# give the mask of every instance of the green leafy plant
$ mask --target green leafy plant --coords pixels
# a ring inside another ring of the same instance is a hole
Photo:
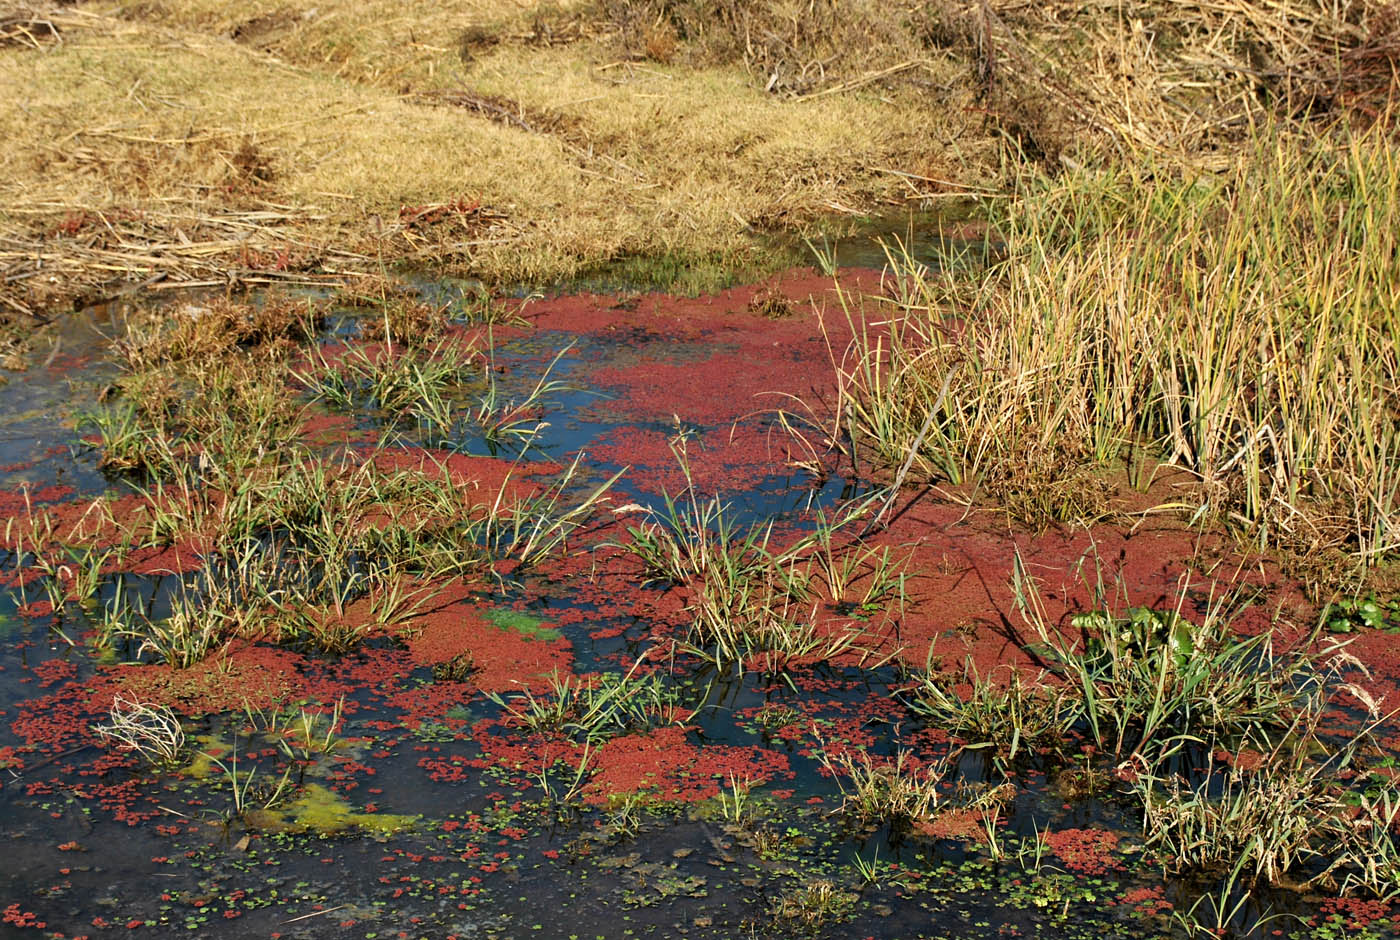
[[[1362,597],[1344,598],[1327,605],[1322,614],[1322,620],[1327,630],[1334,633],[1349,633],[1358,629],[1381,630],[1388,632],[1400,632],[1400,596],[1392,597],[1387,600],[1380,599],[1372,592]]]
[[[1040,641],[1032,650],[1076,693],[1078,710],[1095,744],[1123,756],[1175,751],[1187,741],[1230,743],[1248,737],[1269,742],[1287,734],[1301,715],[1318,713],[1340,691],[1351,688],[1342,674],[1355,663],[1335,643],[1310,650],[1305,642],[1282,652],[1275,648],[1272,629],[1241,637],[1231,625],[1239,613],[1238,598],[1214,597],[1199,624],[1187,619],[1180,609],[1152,610],[1124,605],[1119,613],[1108,607],[1108,592],[1101,578],[1093,587],[1100,609],[1072,619],[1073,632],[1064,632],[1049,623],[1037,590],[1018,554],[1013,571],[1013,588],[1021,614]],[[1188,587],[1183,583],[1179,596],[1186,597]]]

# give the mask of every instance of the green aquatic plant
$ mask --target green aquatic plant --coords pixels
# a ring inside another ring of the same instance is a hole
[[[484,618],[500,629],[513,631],[527,637],[544,640],[554,640],[560,637],[561,633],[547,621],[523,611],[506,608],[494,608],[484,612]]]
[[[1243,609],[1237,596],[1213,597],[1199,623],[1188,620],[1181,608],[1157,610],[1124,606],[1119,614],[1106,606],[1073,619],[1074,633],[1066,633],[1050,625],[1037,589],[1017,554],[1013,571],[1013,589],[1019,611],[1040,642],[1031,649],[1076,694],[1076,707],[1096,745],[1123,756],[1134,753],[1149,755],[1178,749],[1187,740],[1228,743],[1248,738],[1270,741],[1288,733],[1300,715],[1319,713],[1336,693],[1353,688],[1342,674],[1356,663],[1336,643],[1310,650],[1306,642],[1281,652],[1275,648],[1272,628],[1245,637],[1236,633],[1232,625]],[[1107,591],[1101,580],[1093,587],[1100,604],[1108,603]],[[1179,592],[1183,604],[1188,591],[1184,583]]]
[[[1062,690],[1049,687],[1043,674],[1034,681],[1024,681],[1015,667],[1006,667],[1006,682],[997,682],[994,671],[984,676],[976,674],[969,660],[959,675],[949,678],[927,668],[909,693],[911,709],[933,725],[966,742],[963,747],[968,750],[988,750],[999,767],[1006,769],[1020,756],[1043,749],[1061,749],[1071,729],[1083,716],[1076,701]],[[964,696],[953,690],[954,685],[970,685],[971,693]]]
[[[1390,632],[1400,631],[1400,596],[1393,596],[1388,599],[1381,599],[1374,593],[1369,593],[1364,596],[1344,598],[1328,604],[1323,610],[1322,620],[1327,630],[1334,633],[1349,633],[1359,629],[1382,630]]]
[[[250,808],[241,815],[248,828],[269,832],[311,833],[324,837],[339,835],[356,830],[381,836],[412,829],[419,819],[416,815],[356,811],[343,797],[323,785],[312,783],[304,786],[293,796],[284,793],[281,800]]]
[[[1070,625],[1090,637],[1086,645],[1087,655],[1100,657],[1121,654],[1132,660],[1150,660],[1161,654],[1175,670],[1185,668],[1195,654],[1199,628],[1175,610],[1159,610],[1143,607],[1129,607],[1121,613],[1112,614],[1106,611],[1092,611],[1071,617]]]

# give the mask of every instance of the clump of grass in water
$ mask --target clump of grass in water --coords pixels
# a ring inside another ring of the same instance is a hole
[[[109,647],[124,639],[137,643],[137,656],[149,656],[178,668],[190,668],[235,637],[258,637],[268,628],[271,618],[261,602],[266,581],[275,576],[274,568],[263,558],[259,543],[250,540],[236,554],[211,556],[193,573],[182,576],[170,598],[170,611],[164,618],[152,619],[149,608],[140,609],[129,604],[121,591],[111,601],[103,619],[99,645]]]
[[[256,764],[245,771],[240,771],[237,748],[237,741],[235,737],[229,761],[224,761],[221,757],[203,751],[201,755],[219,770],[221,781],[227,784],[229,807],[223,814],[225,825],[236,819],[247,819],[254,811],[271,809],[289,798],[295,789],[290,780],[292,768],[289,763],[275,783],[256,784],[259,769]]]
[[[863,751],[852,753],[822,754],[820,759],[824,768],[834,776],[843,792],[843,811],[861,822],[878,826],[893,823],[907,824],[931,818],[936,814],[943,798],[939,789],[952,773],[950,761],[945,759],[915,768],[908,751],[899,751],[892,761],[882,761]]]
[[[1371,562],[1400,546],[1400,358],[1389,339],[1398,325],[1392,261],[1400,247],[1400,168],[1379,121],[1372,131],[1305,137],[1282,127],[1264,128],[1240,162],[1216,176],[1189,175],[1149,164],[1021,179],[1017,199],[988,206],[1005,254],[970,281],[966,272],[932,273],[897,255],[890,260],[907,302],[883,329],[857,328],[854,344],[836,363],[841,393],[831,440],[849,439],[859,458],[892,470],[910,459],[919,478],[971,484],[1005,497],[1020,491],[1036,498],[1012,507],[1023,522],[1096,516],[1103,502],[1083,495],[1094,468],[1125,464],[1149,481],[1156,463],[1169,463],[1194,473],[1198,483],[1182,511],[1235,522],[1264,544],[1281,544],[1307,552],[1332,545]]]
[[[111,344],[123,374],[102,396],[115,399],[80,417],[79,427],[91,425],[98,433],[101,467],[116,471],[134,471],[158,480],[178,472],[180,463],[194,461],[202,467],[214,462],[237,477],[293,441],[300,427],[302,411],[291,399],[289,360],[302,344],[313,338],[324,319],[318,304],[270,295],[258,303],[240,303],[226,297],[203,306],[184,305],[169,313],[147,313],[128,320],[125,334]]]
[[[250,731],[260,732],[272,741],[291,766],[297,769],[297,787],[304,785],[307,769],[342,747],[344,743],[339,734],[343,723],[344,697],[335,702],[328,715],[316,707],[307,707],[262,709],[245,702],[244,710]]]
[[[46,511],[35,511],[26,488],[24,516],[9,517],[0,533],[0,545],[11,550],[10,561],[18,572],[32,571],[40,576],[42,589],[52,609],[51,632],[71,646],[76,644],[62,629],[66,606],[71,601],[91,609],[108,567],[124,558],[130,546],[129,541],[106,547],[94,545],[94,534],[88,531],[90,525],[100,533],[114,524],[110,507],[104,499],[96,499],[66,533],[60,534],[52,515]],[[22,575],[14,594],[22,605],[27,603],[27,583]]]
[[[348,411],[368,407],[381,413],[393,426],[411,419],[431,446],[459,449],[463,430],[478,432],[493,451],[509,444],[523,449],[546,425],[541,416],[549,399],[570,386],[549,376],[572,347],[561,350],[547,366],[535,385],[521,399],[509,398],[502,389],[493,367],[479,368],[475,348],[443,339],[432,347],[411,347],[397,351],[391,346],[371,354],[363,345],[354,345],[333,365],[322,354],[314,367],[296,376],[312,393],[335,408]]]
[[[418,414],[448,409],[448,393],[459,386],[479,380],[481,371],[475,362],[475,349],[455,341],[441,340],[429,348],[394,349],[392,345],[372,353],[363,345],[352,345],[336,364],[331,364],[322,355],[313,369],[299,374],[299,378],[312,393],[335,407],[347,410],[366,407],[382,412],[391,420],[399,420]]]
[[[508,697],[498,692],[487,693],[487,697],[506,712],[514,723],[528,731],[562,733],[594,746],[611,737],[645,730],[669,723],[682,723],[692,717],[680,715],[678,694],[659,672],[639,674],[640,660],[624,676],[608,673],[585,677],[555,673],[550,678],[550,693],[538,696],[527,689]]]
[[[822,581],[829,593],[826,599],[839,606],[852,601],[844,593],[861,580],[866,586],[853,605],[865,616],[887,604],[903,610],[903,574],[888,552],[868,549],[857,542],[837,548],[834,534],[858,520],[882,493],[846,508],[836,520],[820,519],[816,530],[781,548],[774,546],[773,520],[740,527],[729,506],[717,496],[702,500],[696,490],[682,437],[671,444],[687,485],[681,497],[663,494],[663,510],[652,512],[646,525],[626,527],[629,538],[619,545],[642,561],[650,578],[695,587],[688,651],[720,666],[755,665],[767,672],[780,672],[793,660],[827,660],[849,652],[870,653],[860,646],[861,633],[852,629],[835,635],[821,631],[814,623],[823,601],[815,582]]]
[[[229,638],[264,633],[338,652],[354,647],[372,630],[394,626],[410,618],[434,595],[436,579],[484,575],[495,561],[511,557],[521,566],[534,565],[562,547],[618,476],[606,481],[578,502],[566,498],[580,469],[580,455],[554,483],[527,496],[513,496],[508,480],[492,504],[480,504],[454,483],[445,465],[424,472],[378,470],[374,456],[321,459],[291,441],[263,440],[263,423],[227,421],[228,435],[205,438],[209,447],[189,456],[182,438],[152,435],[162,445],[145,457],[155,479],[142,490],[144,514],[122,538],[143,545],[205,545],[204,572],[184,581],[169,616],[157,622],[136,609],[108,610],[103,639],[135,638],[143,653],[184,667],[199,661]],[[268,415],[276,410],[276,395],[263,400]]]
[[[434,445],[455,448],[459,446],[455,432],[461,424],[478,429],[493,454],[504,445],[515,445],[523,450],[548,424],[541,419],[545,406],[553,395],[573,388],[562,381],[550,378],[551,373],[572,348],[571,344],[555,355],[531,390],[518,400],[506,397],[498,382],[494,368],[488,368],[485,375],[486,389],[475,398],[475,404],[460,408],[443,396],[424,395],[412,410],[420,428]]]
[[[175,308],[171,316],[161,312],[147,312],[127,321],[125,335],[115,340],[112,347],[127,373],[133,375],[162,371],[173,364],[202,366],[246,352],[267,359],[280,358],[297,344],[313,339],[324,322],[324,307],[310,300],[297,300],[271,292],[256,303],[236,300],[230,297],[218,298],[204,305],[186,304]]]
[[[780,924],[812,931],[846,920],[853,914],[859,898],[854,892],[842,890],[829,879],[816,879],[787,892],[774,899],[770,907],[771,917]]]
[[[417,349],[425,348],[439,339],[448,326],[450,305],[429,303],[401,288],[385,294],[377,299],[364,294],[362,289],[355,299],[366,298],[366,305],[379,308],[375,313],[365,317],[360,322],[359,338],[365,341],[383,340],[391,346],[397,345]]]
[[[1008,783],[995,786],[959,780],[950,794],[943,791],[951,788],[957,769],[957,752],[947,752],[928,762],[917,759],[911,751],[898,750],[892,759],[876,757],[862,750],[821,755],[822,766],[837,782],[844,796],[841,809],[847,818],[867,830],[888,825],[898,834],[920,825],[933,823],[946,814],[974,817],[980,821],[981,840],[992,860],[1006,857],[999,828],[1008,801],[1015,795],[1015,787]]]
[[[305,408],[295,403],[286,384],[291,374],[285,362],[254,363],[237,358],[188,372],[182,367],[136,375],[123,382],[126,398],[80,416],[79,428],[91,426],[97,433],[100,466],[107,470],[138,473],[156,481],[179,474],[182,464],[194,463],[201,469],[214,468],[238,477],[261,465],[281,449],[292,446],[300,429]]]
[[[184,731],[176,715],[167,705],[147,704],[119,695],[114,700],[110,709],[108,722],[92,728],[99,735],[139,754],[150,763],[164,767],[176,767],[185,744]]]
[[[1318,737],[1316,722],[1306,725],[1300,721],[1292,736],[1249,762],[1255,767],[1217,767],[1212,759],[1194,775],[1174,770],[1163,763],[1137,777],[1133,791],[1143,804],[1146,845],[1159,851],[1169,872],[1229,870],[1249,884],[1279,884],[1293,872],[1312,870],[1303,877],[1303,884],[1362,889],[1386,897],[1400,887],[1400,852],[1391,833],[1393,824],[1400,819],[1400,791],[1392,780],[1356,798],[1336,777],[1352,765],[1369,735],[1357,736],[1340,748],[1329,747]]]
[[[487,698],[501,708],[513,724],[531,733],[561,735],[581,745],[577,765],[567,770],[568,786],[559,791],[551,782],[554,765],[542,767],[536,776],[541,789],[549,801],[566,806],[580,794],[592,775],[592,759],[598,747],[610,738],[671,724],[682,724],[694,717],[694,712],[682,715],[677,691],[660,672],[638,673],[645,659],[638,659],[624,676],[607,673],[584,677],[556,672],[550,677],[550,693],[537,695],[526,688],[509,696],[496,692],[487,693]]]
[[[1341,693],[1354,691],[1344,672],[1358,664],[1336,642],[1311,650],[1313,636],[1282,652],[1275,649],[1273,628],[1251,636],[1237,636],[1231,624],[1243,610],[1229,596],[1212,598],[1199,625],[1187,619],[1180,608],[1157,611],[1126,606],[1113,611],[1101,571],[1092,587],[1098,610],[1072,619],[1078,635],[1066,635],[1049,623],[1039,593],[1017,554],[1012,582],[1018,609],[1040,642],[1034,649],[1074,694],[1073,706],[1096,746],[1118,756],[1152,759],[1173,753],[1189,742],[1276,741],[1291,729],[1300,716],[1321,714]],[[1183,604],[1188,585],[1183,583],[1179,592]]]
[[[996,682],[995,673],[984,676],[976,675],[969,660],[957,679],[951,683],[928,668],[918,679],[910,694],[912,710],[951,735],[966,741],[967,750],[988,750],[997,766],[1005,770],[1021,756],[1048,749],[1053,751],[1063,747],[1066,736],[1083,715],[1076,702],[1061,689],[1051,688],[1041,678],[1030,682],[1024,681],[1014,667],[1007,667],[1009,677],[1005,683]],[[969,685],[972,691],[965,698],[953,690],[952,685]]]

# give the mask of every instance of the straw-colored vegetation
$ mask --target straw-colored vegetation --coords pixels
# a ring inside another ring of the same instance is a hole
[[[342,0],[48,3],[32,0],[16,5],[0,40],[0,171],[0,300],[8,316],[38,314],[77,297],[103,296],[123,285],[363,274],[386,262],[431,263],[494,278],[555,279],[633,254],[656,259],[658,276],[682,273],[691,285],[778,261],[755,251],[753,230],[811,226],[819,217],[945,204],[948,196],[1001,188],[1024,158],[1077,163],[1142,152],[1219,167],[1258,115],[1374,110],[1389,85],[1397,44],[1394,8],[1375,2],[1086,4],[1051,8],[959,2],[606,0],[543,4],[511,0],[391,3]]]
[[[1015,200],[992,210],[1004,246],[990,264],[933,275],[896,257],[898,317],[889,333],[863,335],[841,363],[850,433],[871,460],[894,469],[909,461],[926,478],[980,487],[1025,521],[1091,518],[1101,511],[1090,468],[1125,467],[1132,482],[1148,485],[1162,461],[1191,471],[1198,485],[1179,491],[1174,508],[1239,525],[1262,544],[1289,548],[1304,556],[1376,560],[1400,546],[1400,354],[1395,343],[1400,304],[1396,278],[1400,161],[1388,128],[1304,136],[1270,125],[1222,173],[1180,173],[1152,161],[1112,169],[1022,178]]]
[[[921,173],[926,140],[947,123],[943,115],[870,98],[835,98],[803,103],[769,95],[732,68],[686,70],[617,60],[602,40],[560,44],[530,38],[516,4],[332,4],[92,4],[62,11],[56,41],[0,47],[0,122],[6,137],[0,200],[3,264],[20,266],[3,293],[10,311],[36,311],[77,293],[102,294],[118,284],[164,274],[170,280],[285,277],[297,272],[374,272],[382,260],[445,265],[493,278],[554,278],[632,254],[700,259],[753,270],[748,228],[836,211],[873,209],[908,192],[904,179],[880,170],[891,165]],[[481,34],[500,41],[472,52],[466,37]]]

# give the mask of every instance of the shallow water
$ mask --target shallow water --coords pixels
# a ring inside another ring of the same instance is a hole
[[[540,742],[526,737],[481,690],[483,675],[450,682],[409,652],[415,638],[383,636],[344,656],[262,647],[238,650],[227,666],[193,667],[210,684],[183,723],[190,742],[173,770],[156,770],[91,733],[131,674],[158,670],[129,643],[101,652],[86,639],[100,610],[120,589],[162,615],[181,580],[176,574],[105,575],[94,606],[67,605],[61,638],[26,586],[0,596],[0,809],[11,854],[0,875],[1,936],[61,935],[550,938],[808,936],[905,938],[979,936],[1131,937],[1171,934],[1168,905],[1187,906],[1211,885],[1169,880],[1141,854],[1137,820],[1109,783],[1090,796],[1070,790],[1066,773],[1031,760],[1016,768],[1014,795],[994,809],[950,819],[946,833],[858,823],[841,811],[843,787],[822,764],[822,754],[914,755],[934,762],[954,748],[942,731],[925,727],[896,694],[906,678],[900,661],[815,663],[772,673],[706,664],[669,644],[686,621],[674,587],[642,581],[607,548],[622,528],[607,510],[571,541],[568,554],[499,590],[473,588],[438,612],[447,629],[495,629],[540,660],[520,666],[522,682],[563,664],[572,675],[629,674],[641,658],[685,721],[612,736],[589,774],[564,766],[538,767]],[[723,494],[741,526],[771,521],[784,533],[810,531],[814,518],[873,491],[835,468],[821,479],[784,461],[770,405],[725,394],[740,379],[798,396],[817,396],[829,382],[823,349],[788,342],[812,327],[745,317],[740,300],[721,304],[712,323],[657,297],[654,318],[619,331],[596,326],[597,300],[551,307],[532,330],[502,330],[491,354],[506,396],[524,396],[562,349],[552,376],[574,386],[548,402],[541,431],[517,454],[465,432],[439,449],[503,461],[584,458],[587,484],[623,471],[611,503],[659,507],[667,495],[685,499],[667,438],[685,431],[699,495]],[[19,487],[28,483],[34,508],[83,500],[128,484],[102,474],[72,424],[114,374],[101,358],[110,312],[75,319],[52,363],[13,378],[0,397],[0,456],[9,517],[26,513]],[[338,701],[344,712],[331,750],[289,762],[269,726],[328,711]],[[943,792],[950,805],[1001,780],[981,752],[963,751]],[[354,427],[410,450],[417,431],[357,412]],[[1268,909],[1318,918],[1317,905],[1285,891],[1266,894]],[[887,608],[866,613],[897,640],[900,613]],[[1271,921],[1286,936],[1333,936],[1324,916],[1316,931]],[[1232,922],[1244,936],[1263,911],[1246,905]],[[1037,843],[1045,832],[1068,833],[1086,842]],[[354,331],[347,320],[322,340],[336,344]],[[1368,929],[1392,936],[1387,915]]]

